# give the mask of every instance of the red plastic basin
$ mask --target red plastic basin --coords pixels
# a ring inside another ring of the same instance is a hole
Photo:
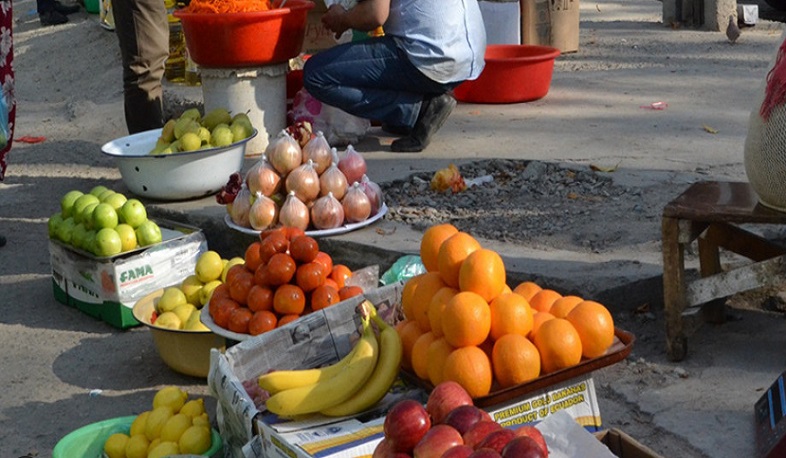
[[[454,91],[455,98],[460,101],[474,103],[512,103],[533,101],[544,97],[548,92],[551,83],[554,61],[560,54],[559,50],[551,47],[534,45],[498,45],[487,45],[485,57],[485,67],[478,79],[461,83]]]
[[[180,19],[190,57],[200,66],[211,68],[229,68],[258,66],[286,62],[300,53],[304,42],[307,14],[316,4],[308,0],[288,0],[283,8],[257,12],[227,13],[192,13],[182,10],[176,10],[173,15]]]

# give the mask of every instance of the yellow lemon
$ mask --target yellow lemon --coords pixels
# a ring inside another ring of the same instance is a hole
[[[166,386],[158,391],[155,395],[153,401],[153,408],[163,406],[167,406],[171,408],[173,414],[179,412],[180,410],[187,400],[188,394],[176,386]]]
[[[210,425],[209,417],[207,413],[203,411],[203,413],[197,416],[194,416],[192,420],[192,424],[195,426],[200,426],[209,427]]]
[[[150,442],[148,446],[147,453],[149,455],[151,451],[161,443],[161,439],[160,437],[150,441]]]
[[[208,303],[212,294],[216,287],[223,283],[219,280],[215,280],[209,282],[204,285],[200,291],[200,304],[201,304],[200,308]]]
[[[195,273],[198,279],[204,283],[220,279],[223,268],[223,261],[220,255],[215,251],[210,250],[203,253],[198,257],[195,269]]]
[[[176,455],[180,453],[177,443],[168,441],[162,441],[154,448],[150,452],[146,458],[162,458],[167,456]]]
[[[143,434],[131,436],[126,446],[125,453],[126,458],[146,458],[149,444],[147,437]]]
[[[208,331],[211,330],[200,321],[201,313],[199,310],[194,310],[184,325],[182,329],[189,331]]]
[[[159,313],[163,313],[172,311],[179,305],[187,303],[187,299],[185,294],[179,287],[174,286],[165,288],[163,293],[156,304],[156,307]]]
[[[172,312],[177,315],[180,320],[181,324],[181,330],[185,325],[192,313],[197,311],[196,307],[189,303],[185,303],[177,306]]]
[[[192,426],[192,420],[190,416],[182,413],[179,413],[169,418],[162,428],[160,434],[161,441],[177,442],[178,440],[185,430]]]
[[[180,287],[183,292],[186,296],[187,302],[195,306],[200,306],[199,292],[204,284],[197,278],[195,274],[192,274],[184,279]]]
[[[211,445],[211,435],[210,428],[203,426],[192,426],[183,433],[178,442],[180,451],[183,454],[193,454],[198,455],[203,453],[209,449]]]
[[[198,398],[190,400],[184,404],[184,405],[179,412],[187,415],[192,418],[198,417],[205,412],[204,403],[204,398]]]
[[[125,458],[125,448],[130,438],[128,435],[120,433],[115,433],[108,437],[104,444],[104,453],[110,458]]]
[[[145,411],[138,415],[134,420],[131,425],[130,430],[130,436],[134,436],[145,433],[146,422],[149,415],[151,411]]]
[[[163,426],[170,417],[174,415],[172,407],[167,406],[161,406],[153,409],[150,414],[146,422],[145,435],[149,441],[160,437],[160,433]]]

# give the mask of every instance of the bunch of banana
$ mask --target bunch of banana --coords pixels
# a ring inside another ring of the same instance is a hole
[[[348,354],[338,362],[330,366],[316,369],[277,371],[261,375],[258,380],[259,386],[272,394],[267,401],[267,409],[283,418],[319,412],[329,416],[345,416],[357,414],[371,407],[384,397],[396,379],[402,353],[402,343],[396,330],[378,317],[372,303],[367,301],[364,305],[369,312],[368,317],[364,318],[362,337]],[[381,331],[378,339],[375,333],[372,320]]]

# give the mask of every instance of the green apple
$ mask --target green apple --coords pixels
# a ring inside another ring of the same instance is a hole
[[[162,242],[162,234],[159,226],[151,220],[146,220],[135,229],[138,243],[141,246],[150,246]]]
[[[64,195],[61,199],[60,203],[61,207],[61,212],[64,218],[71,216],[72,208],[77,199],[83,195],[84,193],[78,190],[71,190]]]
[[[113,256],[122,252],[122,243],[119,234],[112,228],[104,228],[97,231],[95,237],[95,249],[94,253],[98,256]]]
[[[147,220],[147,212],[142,202],[137,199],[133,198],[127,200],[121,207],[118,213],[120,223],[121,222],[129,225],[133,228],[136,229]]]
[[[99,198],[91,194],[84,194],[78,197],[74,202],[71,208],[71,212],[69,216],[73,216],[80,219],[76,222],[81,222],[81,214],[85,207],[91,204],[95,203],[95,204],[99,203]]]
[[[100,229],[93,226],[93,221],[92,214],[94,210],[99,204],[97,203],[89,203],[79,214],[77,219],[77,215],[74,214],[75,222],[84,224],[88,229]]]
[[[116,192],[106,198],[103,202],[111,205],[117,212],[127,200],[127,197],[121,193]]]
[[[126,252],[135,249],[138,245],[135,231],[130,225],[122,223],[117,225],[115,229],[120,236],[121,240],[121,248],[122,252]]]
[[[59,240],[66,244],[70,244],[72,236],[73,230],[76,224],[74,218],[70,217],[63,220],[58,226],[56,235]]]
[[[75,225],[72,231],[71,243],[75,248],[83,249],[85,238],[89,230],[81,223]]]
[[[115,228],[118,224],[118,216],[116,210],[109,203],[100,203],[93,209],[92,216],[93,227],[98,230],[104,228]]]
[[[178,306],[187,303],[186,296],[180,288],[175,286],[171,286],[164,289],[162,296],[159,299],[156,305],[157,310],[161,313],[172,311]]]
[[[107,190],[103,192],[98,196],[100,201],[103,202],[104,202],[112,195],[116,192],[110,189],[107,189]]]
[[[50,238],[57,238],[56,233],[57,235],[57,229],[64,219],[62,214],[63,213],[59,212],[54,214],[49,218],[47,223],[48,227],[48,233]]]
[[[89,193],[97,197],[98,197],[103,193],[109,189],[105,186],[101,185],[97,185],[91,189]]]
[[[199,293],[203,286],[203,284],[194,273],[185,278],[182,283],[180,287],[186,297],[187,302],[194,305],[194,306],[201,307],[201,301],[200,303]]]
[[[93,230],[87,230],[82,243],[82,249],[91,253],[96,254],[96,235],[97,231]]]

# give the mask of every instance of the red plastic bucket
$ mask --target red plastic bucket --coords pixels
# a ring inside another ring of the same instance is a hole
[[[456,99],[463,102],[478,103],[512,103],[533,101],[542,98],[547,94],[550,87],[553,71],[554,61],[560,54],[559,50],[552,47],[532,45],[487,45],[485,57],[485,67],[478,79],[464,82],[454,89],[454,94]]]
[[[300,53],[304,42],[307,14],[316,4],[307,0],[288,0],[285,7],[266,11],[234,13],[191,13],[184,10],[176,10],[173,15],[180,19],[190,57],[200,66],[214,68],[231,68],[257,66],[286,62]]]

